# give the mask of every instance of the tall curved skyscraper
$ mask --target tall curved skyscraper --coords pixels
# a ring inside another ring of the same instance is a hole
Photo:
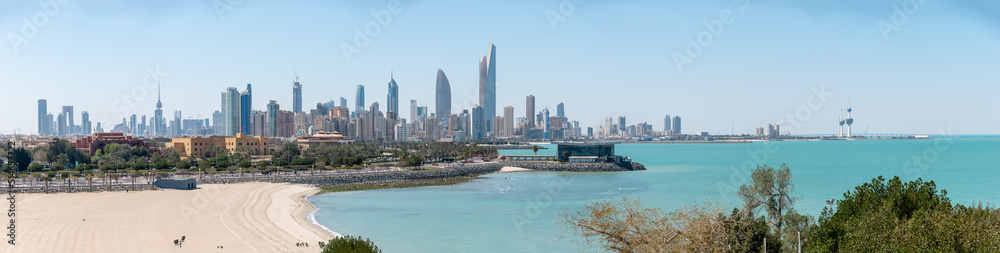
[[[449,82],[444,72],[439,68],[437,73],[436,90],[436,117],[439,119],[444,119],[446,120],[451,113],[451,91]]]
[[[480,59],[480,68],[479,101],[480,105],[482,105],[487,128],[492,128],[493,124],[492,121],[496,115],[496,76],[495,59],[496,49],[494,44],[490,43],[490,50],[488,54]]]

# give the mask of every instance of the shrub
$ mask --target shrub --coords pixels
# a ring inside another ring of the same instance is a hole
[[[360,237],[353,237],[346,234],[344,237],[336,238],[329,240],[329,242],[324,245],[322,253],[378,253],[382,252],[370,239],[363,239]]]

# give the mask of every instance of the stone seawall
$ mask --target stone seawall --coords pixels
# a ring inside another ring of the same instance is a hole
[[[596,163],[544,162],[501,162],[500,164],[505,167],[514,167],[542,171],[553,171],[576,172],[607,172],[628,171],[645,170],[645,167],[641,164],[636,162],[626,163]]]
[[[197,182],[203,184],[254,182],[288,183],[307,184],[319,187],[342,186],[340,185],[397,182],[419,180],[426,180],[461,177],[476,176],[496,172],[500,170],[502,166],[495,163],[483,164],[460,166],[455,166],[439,169],[396,171],[365,173],[342,174],[288,177],[279,177],[265,178],[267,177],[245,178],[204,179]]]

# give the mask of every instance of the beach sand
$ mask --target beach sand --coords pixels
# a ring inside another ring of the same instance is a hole
[[[514,172],[533,171],[533,170],[516,167],[504,167],[498,172],[501,173]]]
[[[319,252],[317,242],[330,240],[333,236],[309,222],[306,217],[314,208],[303,198],[318,192],[318,188],[297,184],[241,183],[237,184],[203,184],[196,190],[166,190],[118,192],[38,194],[18,194],[16,198],[16,246],[5,243],[0,248],[0,252]],[[186,236],[182,248],[173,245],[173,240]],[[296,247],[295,242],[307,242],[310,247]]]

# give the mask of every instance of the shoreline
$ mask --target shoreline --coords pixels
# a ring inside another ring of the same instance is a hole
[[[201,185],[195,190],[162,190],[118,192],[32,194],[17,194],[16,245],[0,248],[0,252],[175,252],[181,250],[196,252],[220,251],[239,252],[316,252],[320,250],[316,242],[332,239],[334,235],[309,221],[309,214],[317,209],[306,198],[320,190],[316,187],[302,184],[252,182],[222,185],[211,184]],[[186,236],[185,243],[178,247],[171,242]],[[299,242],[308,243],[309,247],[295,246]]]

